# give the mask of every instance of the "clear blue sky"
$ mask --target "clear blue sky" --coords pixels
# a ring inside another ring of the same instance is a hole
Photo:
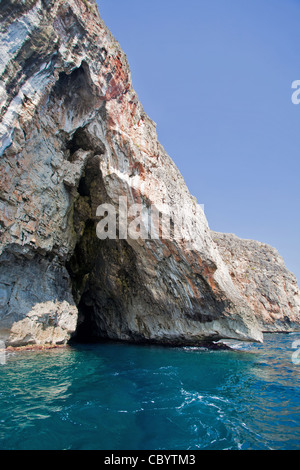
[[[133,85],[148,115],[156,122],[159,140],[178,166],[191,192],[204,207],[210,226],[215,231],[234,233],[240,237],[254,239],[274,245],[284,258],[288,268],[294,272],[300,282],[300,107],[291,103],[292,81],[300,79],[300,0],[148,0],[98,0],[100,14],[126,54],[131,68]]]

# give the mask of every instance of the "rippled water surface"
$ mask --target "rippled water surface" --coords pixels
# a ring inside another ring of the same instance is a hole
[[[0,361],[0,449],[66,449],[145,450],[246,449],[300,449],[300,371],[293,343],[300,339],[300,333],[286,335],[282,334],[266,335],[264,345],[239,345],[235,351],[210,351],[193,348],[171,348],[118,344],[79,345],[72,347],[42,352],[9,353]]]

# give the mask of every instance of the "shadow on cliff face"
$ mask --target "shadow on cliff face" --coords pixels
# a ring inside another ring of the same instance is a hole
[[[94,108],[94,104],[95,98],[94,89],[87,64],[83,61],[80,67],[73,70],[69,75],[64,72],[60,73],[59,79],[55,86],[53,91],[56,99],[61,100],[63,109],[67,109],[69,112],[76,111],[76,114],[82,116],[89,113],[87,112]]]
[[[84,232],[67,267],[71,277],[73,288],[73,295],[78,306],[78,324],[73,340],[86,342],[95,341],[111,337],[113,332],[121,332],[125,326],[122,319],[127,300],[134,292],[136,282],[133,255],[128,245],[120,241],[110,240],[101,241],[95,237],[96,228],[93,222],[89,221],[86,225]]]
[[[99,240],[96,235],[96,222],[90,219],[86,221],[83,233],[67,266],[71,279],[73,296],[78,307],[78,319],[77,328],[72,340],[79,342],[92,342],[112,337],[113,333],[121,333],[126,327],[123,320],[127,302],[136,294],[137,279],[134,254],[128,244],[122,240]]]
[[[73,296],[78,309],[78,322],[76,331],[71,341],[84,342],[92,342],[107,338],[114,334],[126,330],[122,313],[126,309],[126,305],[135,294],[138,283],[138,279],[134,252],[125,240],[100,240],[96,233],[96,227],[99,220],[96,216],[97,207],[101,204],[109,201],[104,185],[100,168],[99,160],[105,149],[99,140],[96,148],[92,138],[84,128],[80,128],[75,133],[67,146],[70,151],[70,161],[79,149],[86,150],[93,149],[98,155],[91,154],[86,163],[85,168],[77,188],[77,193],[74,200],[72,223],[77,241],[74,251],[66,266],[71,279]]]

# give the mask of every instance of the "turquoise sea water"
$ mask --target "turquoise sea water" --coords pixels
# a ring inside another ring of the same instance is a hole
[[[300,449],[300,366],[292,361],[293,343],[300,338],[300,333],[265,335],[264,345],[236,345],[237,349],[233,351],[209,351],[197,348],[175,348],[129,345],[119,343],[80,345],[49,351],[8,353],[0,366],[0,449],[65,449],[148,450],[245,449]]]

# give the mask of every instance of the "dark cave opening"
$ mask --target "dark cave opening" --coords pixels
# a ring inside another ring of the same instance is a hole
[[[53,88],[50,99],[53,99],[61,101],[62,105],[65,109],[76,111],[76,115],[84,116],[88,114],[92,108],[94,110],[95,97],[97,93],[95,86],[94,86],[90,76],[89,65],[83,60],[81,64],[78,68],[75,68],[69,75],[65,72],[60,72],[58,80]]]
[[[83,342],[87,343],[88,342],[97,342],[100,340],[92,333],[95,331],[96,327],[94,320],[94,310],[92,306],[85,305],[85,301],[81,300],[78,306],[79,314],[82,318],[82,322],[77,325],[76,333],[73,338],[72,337],[73,342],[79,342],[79,343]]]
[[[99,240],[96,235],[96,224],[91,221],[87,221],[84,232],[75,249],[72,257],[67,266],[71,278],[73,289],[73,296],[78,308],[78,320],[76,330],[72,338],[72,342],[80,343],[101,342],[117,338],[116,331],[126,331],[126,326],[124,322],[124,312],[132,298],[136,293],[137,279],[136,281],[134,256],[132,250],[124,240]]]
[[[78,305],[78,321],[76,330],[71,340],[74,343],[95,343],[104,340],[98,333],[96,318],[96,313],[93,305],[88,305],[92,302],[87,291],[82,297]]]
[[[111,239],[101,240],[97,237],[96,227],[100,219],[96,215],[97,207],[101,204],[109,201],[104,185],[99,163],[99,156],[90,155],[77,188],[77,196],[75,196],[71,222],[77,239],[73,253],[66,265],[71,280],[73,297],[78,309],[78,320],[76,330],[70,342],[89,342],[104,341],[110,339],[117,339],[118,334],[113,332],[127,331],[123,313],[136,294],[138,283],[135,255],[132,249],[126,240]]]
[[[71,140],[67,142],[66,147],[70,151],[69,161],[73,161],[76,160],[76,154],[77,150],[91,151],[95,155],[103,155],[105,152],[105,147],[101,140],[98,139],[90,134],[86,127],[81,127],[76,130],[71,139]]]
[[[101,272],[101,240],[97,239],[96,228],[98,220],[96,216],[97,207],[108,199],[104,186],[100,165],[101,157],[105,152],[105,146],[100,139],[90,133],[87,127],[79,127],[65,144],[68,151],[68,161],[76,161],[76,154],[78,150],[90,151],[77,187],[77,192],[73,200],[73,209],[71,213],[71,220],[72,230],[76,239],[76,243],[73,254],[66,264],[71,280],[73,297],[78,309],[78,317],[77,328],[70,341],[94,342],[99,328],[96,323],[95,302],[93,295],[94,288],[92,278],[95,271]]]
[[[100,241],[96,237],[96,223],[89,219],[85,223],[83,233],[76,246],[73,254],[66,267],[67,267],[72,283],[72,291],[75,302],[78,308],[78,318],[76,330],[72,338],[72,342],[95,342],[97,339],[97,333],[98,329],[96,319],[96,314],[94,306],[93,289],[90,285],[91,283],[91,274],[96,270],[96,263],[101,264],[101,260],[97,259],[100,249]],[[84,191],[82,197],[86,197]]]

